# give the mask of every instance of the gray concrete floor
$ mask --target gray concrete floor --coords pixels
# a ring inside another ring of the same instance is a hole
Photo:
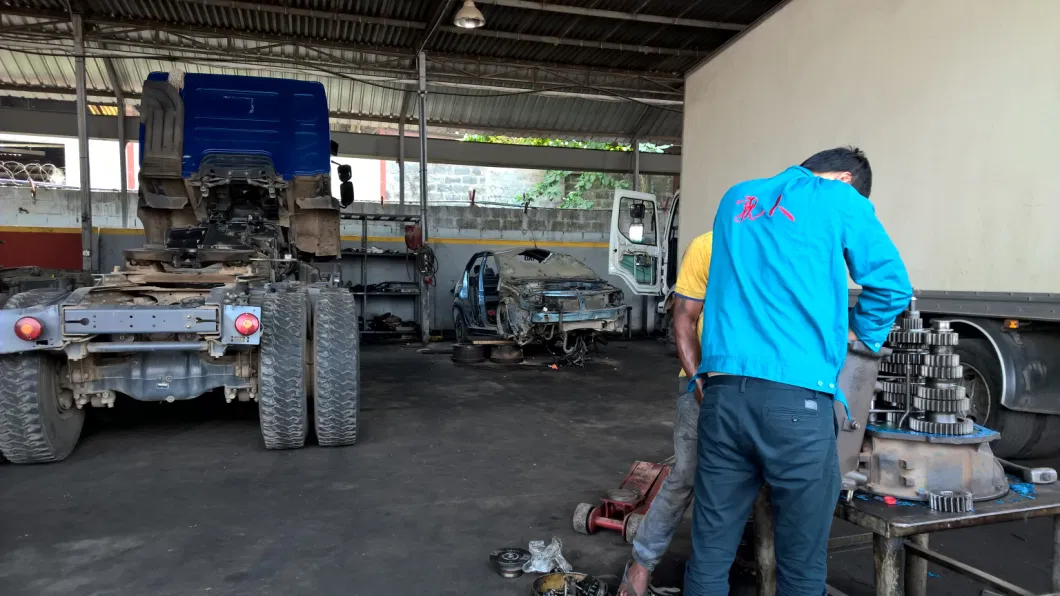
[[[618,574],[630,550],[616,533],[579,536],[571,530],[571,512],[579,501],[595,501],[603,490],[617,485],[634,459],[660,460],[670,455],[676,364],[655,342],[618,342],[583,370],[552,370],[542,367],[456,366],[445,355],[423,355],[408,347],[375,346],[364,349],[361,441],[353,448],[265,452],[261,444],[253,405],[227,404],[217,395],[182,404],[142,404],[123,400],[114,411],[95,412],[74,455],[63,463],[40,466],[0,465],[0,594],[155,595],[349,594],[353,595],[526,594],[532,578],[505,580],[492,573],[486,558],[492,549],[556,536],[564,540],[564,553],[577,569],[596,574]],[[1048,591],[1051,526],[1039,520],[946,533],[935,538],[932,546],[1035,590]],[[831,583],[855,596],[873,594],[871,550],[833,554],[830,564]],[[657,573],[662,583],[677,582],[689,549],[687,522]],[[975,585],[933,567],[930,594],[979,594]]]

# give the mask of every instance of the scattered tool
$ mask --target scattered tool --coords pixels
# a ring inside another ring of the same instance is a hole
[[[607,586],[597,578],[581,573],[551,573],[542,576],[533,582],[532,593],[538,596],[605,596],[607,592]]]
[[[531,556],[530,552],[525,549],[514,547],[505,547],[492,552],[489,559],[501,577],[512,579],[523,575],[523,565],[530,560]]]
[[[1057,470],[1047,467],[1027,467],[999,458],[997,458],[1006,473],[1012,474],[1020,478],[1025,482],[1036,484],[1049,484],[1057,481]]]
[[[576,507],[573,517],[573,527],[575,531],[584,534],[591,534],[601,528],[620,532],[625,540],[631,543],[644,516],[654,498],[671,469],[669,465],[638,461],[632,465],[629,472],[618,488],[609,490],[601,500],[599,507],[588,503],[581,503]]]

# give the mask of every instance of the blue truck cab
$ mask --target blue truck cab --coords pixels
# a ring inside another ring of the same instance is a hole
[[[340,210],[353,199],[348,167],[340,170],[342,201],[330,195],[330,156],[337,151],[329,132],[329,114],[323,86],[314,82],[228,75],[152,73],[145,81],[140,106],[140,164],[137,214],[143,226],[145,245],[123,251],[125,266],[98,276],[92,285],[64,292],[29,292],[13,296],[0,312],[0,452],[15,464],[59,461],[71,453],[79,437],[86,407],[114,407],[121,397],[140,401],[175,402],[220,392],[227,401],[256,401],[266,449],[300,448],[305,443],[311,399],[317,440],[322,445],[350,445],[356,440],[359,382],[356,297],[337,285]]]

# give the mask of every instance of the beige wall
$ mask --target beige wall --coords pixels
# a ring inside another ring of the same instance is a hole
[[[879,214],[902,253],[916,289],[1060,292],[1060,0],[795,0],[687,77],[683,142],[681,232],[682,250],[692,237],[710,229],[718,201],[727,188],[742,179],[771,175],[819,150],[842,144],[862,146],[872,162],[875,178],[872,198]]]

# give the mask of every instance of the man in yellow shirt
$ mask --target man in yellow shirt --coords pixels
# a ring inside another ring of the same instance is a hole
[[[703,304],[709,273],[712,244],[712,231],[694,239],[685,252],[674,289],[673,326],[681,366],[674,437],[675,460],[670,473],[655,497],[649,510],[637,530],[633,543],[633,560],[627,567],[618,596],[643,596],[647,594],[652,571],[667,549],[686,511],[692,502],[695,474],[697,466],[697,447],[699,404],[702,399],[702,387],[698,384],[693,392],[688,392],[689,370],[694,375],[700,364]]]

